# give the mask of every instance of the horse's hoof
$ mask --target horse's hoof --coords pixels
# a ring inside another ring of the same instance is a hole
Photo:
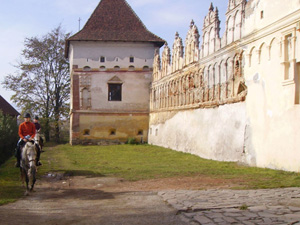
[[[24,196],[29,196],[29,192],[27,190],[24,194]]]

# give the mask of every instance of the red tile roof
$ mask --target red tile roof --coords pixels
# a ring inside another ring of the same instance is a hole
[[[18,112],[3,98],[0,94],[0,111],[4,112],[2,113],[4,114],[13,116],[17,116],[20,115],[19,112]]]
[[[66,43],[66,56],[68,56],[69,41],[114,41],[137,42],[151,42],[155,44],[160,47],[165,43],[165,41],[148,30],[126,1],[127,0],[101,0],[91,16],[81,31],[80,31],[68,39]]]

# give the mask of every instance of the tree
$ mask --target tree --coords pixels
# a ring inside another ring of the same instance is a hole
[[[66,39],[70,37],[70,33],[65,33],[62,28],[59,26],[40,38],[38,37],[25,38],[24,47],[21,54],[21,61],[16,64],[17,71],[13,74],[6,76],[3,84],[5,88],[14,91],[15,93],[12,97],[12,101],[16,103],[18,107],[22,109],[22,111],[28,111],[42,116],[43,129],[45,134],[46,140],[50,140],[51,121],[54,123],[55,131],[54,130],[56,142],[59,142],[60,132],[60,119],[68,116],[70,92],[70,87],[69,64],[67,60],[64,56],[65,46]]]

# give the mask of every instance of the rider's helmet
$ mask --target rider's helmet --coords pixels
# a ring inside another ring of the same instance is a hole
[[[38,116],[35,116],[34,119],[39,120]]]
[[[31,115],[29,113],[25,113],[24,116],[24,118],[31,118]]]

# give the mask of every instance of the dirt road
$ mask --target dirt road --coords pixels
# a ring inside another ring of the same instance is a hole
[[[120,224],[124,225],[143,224],[151,224],[177,225],[184,224],[176,215],[176,211],[170,207],[153,191],[149,190],[143,192],[141,183],[135,188],[128,183],[116,178],[97,177],[92,178],[82,177],[64,177],[58,174],[49,174],[42,179],[37,181],[35,192],[14,203],[6,205],[0,207],[0,224],[14,225],[29,224],[44,224],[48,225],[57,224],[101,224],[105,225]]]

